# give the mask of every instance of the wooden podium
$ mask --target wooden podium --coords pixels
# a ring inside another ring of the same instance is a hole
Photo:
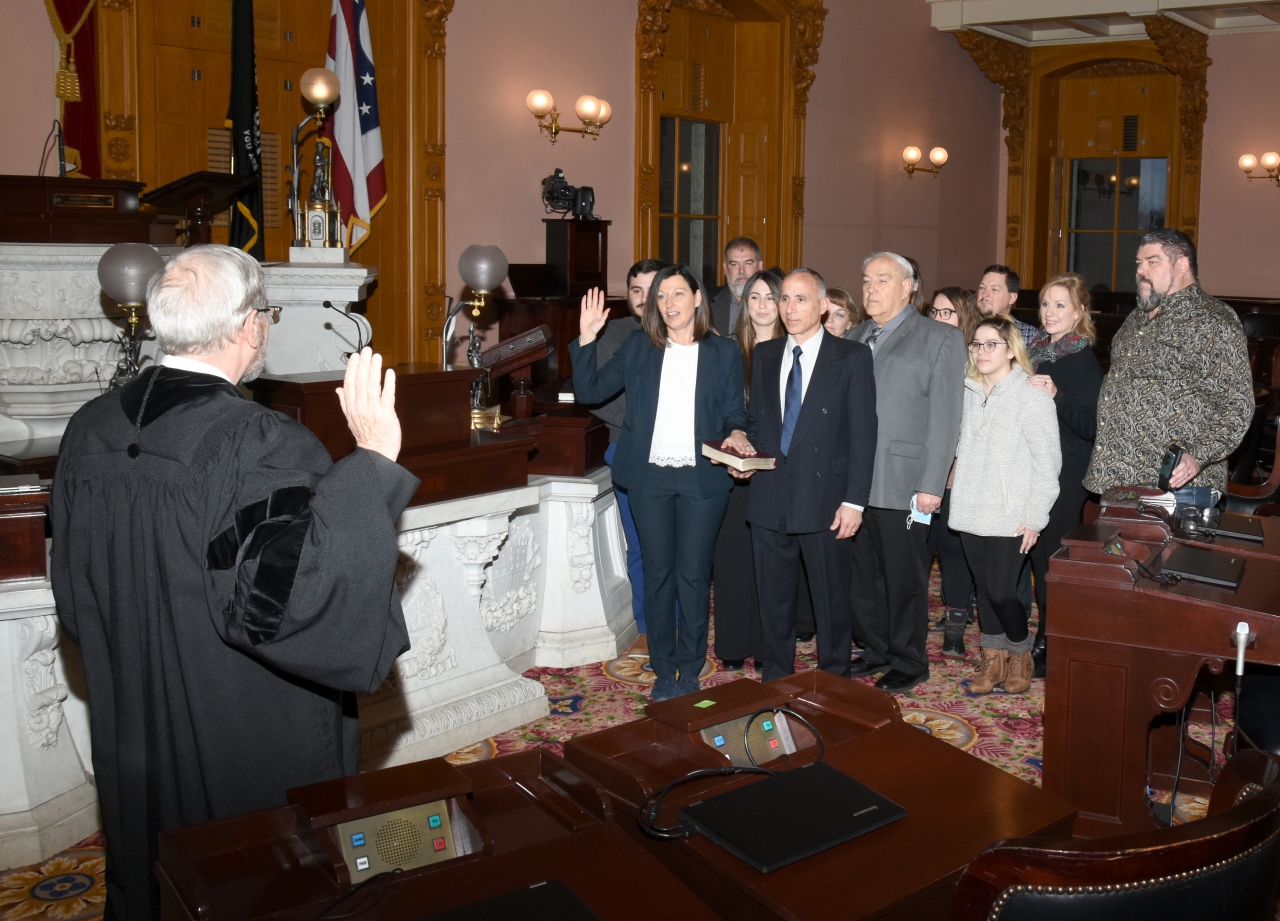
[[[145,184],[137,182],[56,177],[0,176],[0,241],[26,243],[71,243],[164,242],[151,239],[151,227],[155,219],[155,211],[140,207],[140,194]]]
[[[396,365],[396,409],[404,433],[399,463],[423,481],[410,504],[418,505],[525,486],[528,481],[528,456],[535,443],[528,437],[513,437],[490,440],[471,430],[470,403],[471,382],[482,374],[482,370],[427,364]],[[341,371],[262,376],[250,384],[256,401],[296,419],[317,435],[335,461],[355,450],[354,438],[348,428],[336,394],[344,375]]]
[[[1096,836],[1142,831],[1156,827],[1144,797],[1148,783],[1169,790],[1177,748],[1177,730],[1163,714],[1178,712],[1189,702],[1202,669],[1218,676],[1235,662],[1234,629],[1243,620],[1258,637],[1247,653],[1248,662],[1280,665],[1280,560],[1261,553],[1257,544],[1247,559],[1241,584],[1233,591],[1187,580],[1168,586],[1142,573],[1139,563],[1154,573],[1181,542],[1171,541],[1147,522],[1133,521],[1126,525],[1101,520],[1072,530],[1050,561],[1047,603],[1055,615],[1048,622],[1043,789],[1078,805],[1077,834]],[[1207,777],[1192,758],[1183,760],[1181,792],[1204,792]],[[1101,548],[1118,537],[1127,556],[1111,556]],[[1245,555],[1234,546],[1214,546],[1209,552]]]
[[[206,244],[212,242],[213,217],[229,207],[231,199],[252,181],[247,177],[210,171],[198,171],[173,181],[144,195],[142,201],[163,213],[186,216],[188,233],[188,245]]]

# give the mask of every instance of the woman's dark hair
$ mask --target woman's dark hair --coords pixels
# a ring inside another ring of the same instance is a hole
[[[684,280],[693,294],[701,297],[695,312],[694,327],[694,341],[699,341],[707,336],[711,328],[710,305],[697,278],[685,265],[668,265],[657,272],[649,290],[649,294],[644,306],[641,325],[656,347],[665,349],[668,339],[667,327],[657,306],[658,294],[662,284],[670,278],[678,276]]]
[[[935,291],[923,310],[926,315],[939,295],[946,298],[957,312],[958,323],[966,344],[972,341],[974,332],[982,317],[977,305],[975,292],[956,286],[948,286]]]
[[[749,397],[753,353],[758,341],[756,331],[751,319],[747,301],[756,284],[763,281],[768,287],[777,306],[780,300],[780,278],[771,270],[763,270],[755,273],[746,282],[743,289],[742,303],[733,335],[739,345],[743,355],[744,379],[744,387]],[[775,319],[774,336],[786,335],[779,311],[779,316]]]

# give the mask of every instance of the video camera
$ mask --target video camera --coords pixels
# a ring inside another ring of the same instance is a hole
[[[594,191],[592,187],[575,187],[568,184],[562,169],[556,168],[553,174],[542,181],[542,199],[547,213],[565,213],[572,212],[576,219],[589,219],[593,217],[594,201]]]

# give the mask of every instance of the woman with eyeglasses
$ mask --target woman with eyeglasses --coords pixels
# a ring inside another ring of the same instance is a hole
[[[1083,277],[1071,272],[1051,278],[1040,291],[1041,335],[1031,344],[1029,357],[1035,372],[1028,383],[1054,398],[1062,457],[1058,496],[1045,529],[1031,554],[1037,604],[1040,614],[1033,651],[1036,677],[1044,677],[1046,660],[1047,576],[1049,557],[1060,548],[1062,539],[1080,520],[1087,493],[1083,481],[1091,456],[1097,428],[1097,406],[1104,373],[1091,347],[1096,341],[1096,332],[1090,313],[1090,295]]]
[[[755,582],[750,532],[746,517],[751,480],[734,480],[728,506],[715,547],[713,571],[715,637],[714,652],[726,670],[741,670],[747,661],[760,653],[760,614]],[[743,392],[748,394],[754,348],[760,342],[787,335],[779,315],[780,279],[771,269],[751,275],[743,289],[743,307],[735,324],[734,337],[741,350],[744,373]]]
[[[942,624],[944,639],[942,653],[945,657],[961,659],[965,657],[964,633],[973,616],[973,578],[966,560],[960,537],[949,525],[951,498],[955,469],[953,464],[941,505],[930,527],[926,548],[930,561],[936,551],[939,558],[942,582],[941,591],[944,608]],[[959,328],[968,342],[972,341],[973,333],[981,318],[974,293],[959,287],[947,287],[934,292],[925,313],[930,318]]]
[[[1027,553],[1031,551],[1045,527],[1059,491],[1058,481],[1062,460],[1054,401],[1043,388],[1027,385],[1032,370],[1020,332],[1008,314],[996,314],[979,321],[970,344],[962,423],[955,464],[949,525],[961,534],[962,545],[977,585],[983,662],[979,676],[968,683],[968,692],[985,695],[1001,684],[1009,694],[1028,691],[1034,669],[1027,613],[1017,597],[1017,583]]]

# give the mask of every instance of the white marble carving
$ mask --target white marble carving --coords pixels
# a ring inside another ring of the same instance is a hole
[[[59,633],[56,619],[52,614],[25,619],[19,623],[23,644],[22,656],[27,713],[26,720],[31,744],[43,750],[58,744],[58,733],[64,718],[62,704],[68,696],[68,689],[58,682],[55,672],[55,649],[58,645]]]
[[[565,505],[569,516],[569,525],[567,531],[567,544],[569,563],[569,579],[575,592],[583,593],[590,587],[595,561],[591,543],[591,533],[594,520],[594,509],[590,502],[570,502]]]
[[[481,613],[486,629],[492,632],[509,633],[516,624],[537,610],[538,602],[537,584],[533,577],[535,569],[540,566],[539,548],[527,523],[520,522],[512,525],[508,537],[493,564],[482,594]]]

